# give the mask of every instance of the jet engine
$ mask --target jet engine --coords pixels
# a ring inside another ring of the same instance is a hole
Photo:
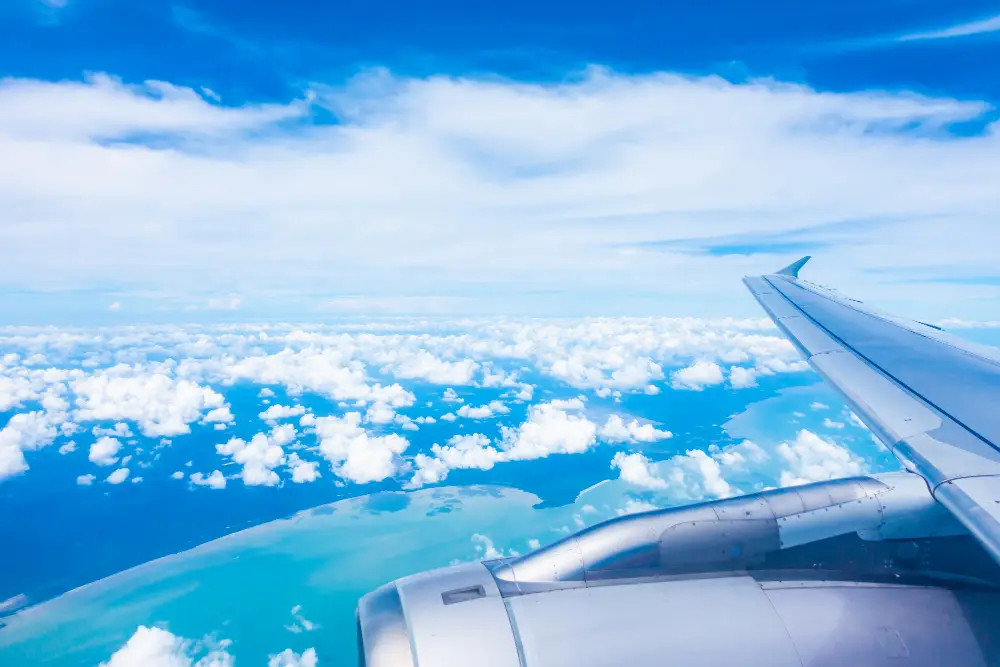
[[[623,516],[594,526],[521,557],[464,564],[404,577],[362,597],[357,612],[360,662],[368,667],[606,667],[635,666],[718,667],[724,665],[789,667],[1000,665],[1000,568],[931,495],[923,479],[910,473],[894,473],[811,484],[678,508]]]

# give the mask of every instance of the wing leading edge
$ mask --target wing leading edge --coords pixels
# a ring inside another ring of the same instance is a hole
[[[996,561],[1000,562],[1000,355],[995,349],[966,342],[935,327],[878,313],[859,302],[797,277],[808,256],[774,274],[744,278],[744,283],[776,324],[812,366],[841,395],[859,417],[899,459],[907,469],[922,476],[935,497],[983,544]]]

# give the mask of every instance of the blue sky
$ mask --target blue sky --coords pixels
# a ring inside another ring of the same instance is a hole
[[[54,1],[14,0],[0,7],[0,139],[10,168],[0,171],[0,236],[6,255],[0,275],[0,304],[16,323],[311,319],[377,314],[639,315],[644,314],[753,315],[755,306],[742,292],[738,277],[779,267],[807,252],[817,256],[812,276],[915,318],[997,319],[1000,295],[991,251],[999,208],[996,110],[1000,85],[991,68],[1000,53],[1000,9],[978,2],[664,3],[310,3]]]

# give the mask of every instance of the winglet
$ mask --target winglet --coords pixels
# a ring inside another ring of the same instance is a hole
[[[811,258],[811,256],[806,256],[778,271],[777,274],[786,275],[797,278],[800,270]]]

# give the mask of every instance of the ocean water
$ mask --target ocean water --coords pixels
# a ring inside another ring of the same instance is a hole
[[[248,439],[267,427],[255,416],[264,408],[257,397],[258,386],[235,386],[224,391],[238,419],[235,425],[222,433],[193,423],[191,434],[173,438],[169,446],[158,448],[156,439],[134,438],[132,472],[143,477],[142,484],[77,486],[76,476],[94,466],[87,461],[88,433],[78,437],[78,451],[61,456],[53,446],[32,453],[30,473],[0,483],[0,541],[15,548],[0,550],[0,601],[23,594],[33,604],[155,558],[181,551],[239,530],[289,516],[298,511],[353,496],[402,490],[406,477],[365,485],[335,484],[328,472],[313,484],[285,484],[280,487],[248,487],[233,479],[223,491],[192,487],[169,476],[175,471],[208,473],[219,467],[227,475],[238,469],[215,454],[215,445],[236,436]],[[648,420],[676,434],[670,439],[629,446],[655,461],[714,444],[722,446],[750,436],[744,433],[729,434],[722,426],[731,417],[792,387],[814,387],[786,405],[787,414],[775,409],[771,424],[752,433],[761,442],[795,433],[778,427],[789,422],[793,409],[805,409],[813,398],[820,397],[836,409],[837,399],[811,372],[763,377],[758,388],[735,390],[714,386],[699,392],[668,391],[657,395],[625,394],[620,403],[591,396],[587,404],[587,416],[599,424],[612,413]],[[602,445],[581,453],[497,465],[491,470],[453,470],[446,482],[457,486],[489,484],[524,490],[537,496],[543,507],[571,504],[580,491],[612,476],[611,460],[621,447]],[[424,452],[458,432],[498,435],[502,426],[523,422],[528,405],[510,403],[511,412],[498,420],[441,422],[404,434],[412,442],[407,454]],[[345,411],[326,399],[311,394],[289,397],[277,387],[273,403],[300,403],[320,414],[339,414]],[[536,401],[573,397],[579,392],[551,380],[537,379]],[[467,390],[469,403],[482,404],[494,398],[499,391]],[[440,386],[416,387],[419,404],[440,397]],[[421,414],[441,414],[454,409],[454,405],[435,403],[434,409],[422,408]]]
[[[10,617],[0,634],[0,665],[95,665],[107,660],[141,625],[165,627],[178,636],[232,641],[228,649],[239,665],[266,665],[267,657],[289,648],[297,652],[314,647],[321,665],[356,665],[354,609],[359,596],[385,582],[410,573],[483,556],[483,535],[505,553],[529,551],[528,538],[548,543],[566,534],[585,505],[602,509],[587,511],[588,524],[610,515],[608,501],[622,492],[603,488],[584,493],[570,506],[539,509],[539,497],[523,491],[492,486],[434,488],[410,493],[389,492],[337,502],[248,529],[93,583]],[[293,632],[294,606],[314,630]]]
[[[448,481],[463,483],[408,492],[392,488],[303,509],[87,584],[7,617],[0,633],[0,665],[99,665],[125,644],[139,626],[156,626],[209,647],[223,644],[239,665],[263,665],[280,651],[315,649],[320,665],[356,665],[354,610],[358,598],[378,585],[407,574],[491,555],[527,553],[534,539],[542,545],[627,510],[631,503],[663,507],[683,502],[665,492],[636,488],[617,477],[608,464],[617,448],[602,446],[583,455],[557,456],[477,472],[491,480],[488,485],[464,483],[463,477],[477,477],[468,471],[457,471]],[[823,418],[844,415],[832,392],[806,374],[750,391],[719,390],[669,396],[693,396],[685,406],[673,405],[664,421],[676,430],[675,438],[645,445],[646,456],[663,462],[687,449],[734,443],[751,438],[769,452],[804,428],[824,433]],[[114,541],[126,552],[118,560],[137,559],[150,550],[143,536],[161,529],[163,549],[170,548],[170,535],[192,539],[198,530],[178,530],[177,522],[192,521],[202,530],[225,530],[234,515],[209,512],[214,502],[222,513],[242,503],[240,520],[254,520],[278,510],[266,500],[286,499],[287,489],[247,488],[235,484],[221,492],[172,491],[166,482],[113,488],[105,498],[90,499],[123,524],[101,537],[110,548]],[[845,425],[835,435],[862,458],[869,472],[897,469],[896,461],[861,428]],[[727,476],[737,494],[774,485],[783,464],[772,457],[761,465]],[[149,506],[111,496],[120,490],[128,494],[161,494],[155,521],[143,514]],[[634,396],[621,408],[648,417],[656,413],[659,397]],[[64,560],[67,581],[92,570]],[[91,547],[74,551],[106,558]],[[38,569],[40,581],[46,568],[59,567],[54,561]],[[303,496],[296,501],[306,503],[317,496]]]

